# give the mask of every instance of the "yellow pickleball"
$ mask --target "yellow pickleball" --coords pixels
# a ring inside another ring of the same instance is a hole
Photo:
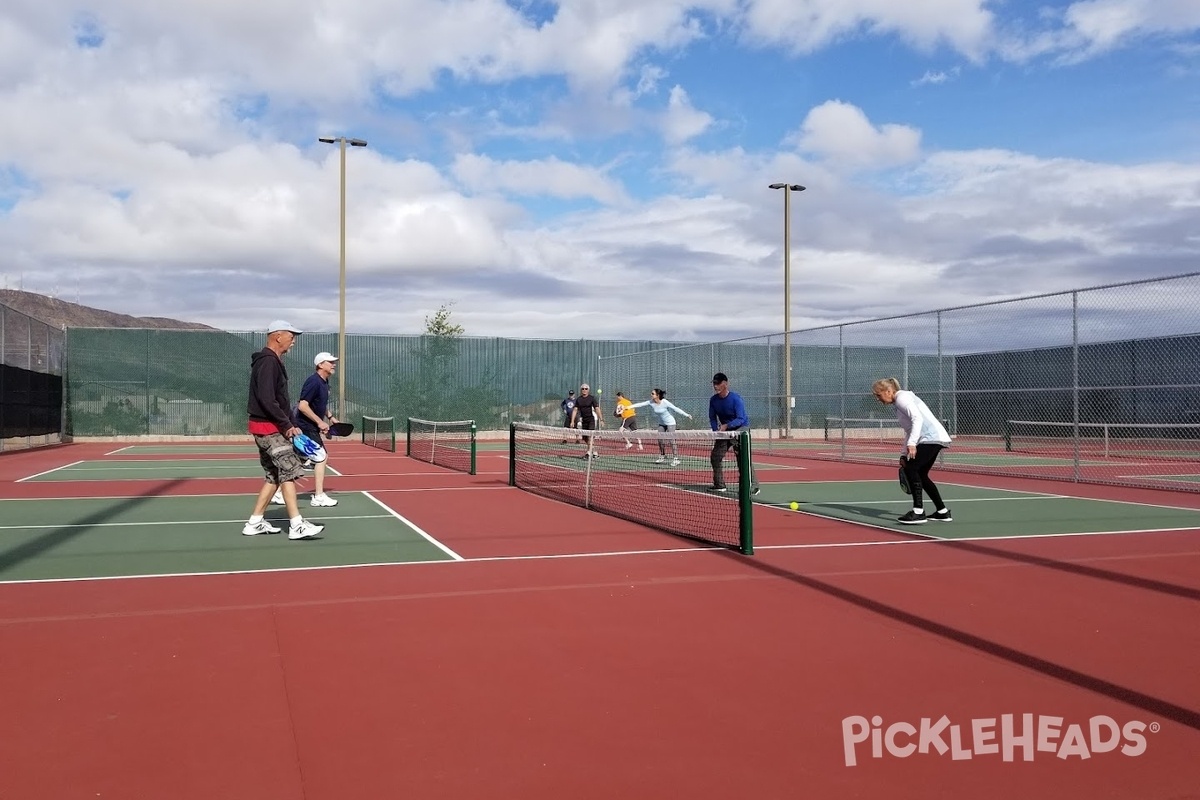
[[[794,501],[792,501],[789,505],[790,509],[794,511],[797,511],[800,507],[798,502]]]

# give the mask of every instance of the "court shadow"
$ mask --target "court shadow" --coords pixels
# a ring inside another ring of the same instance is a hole
[[[1007,646],[919,615],[905,611],[815,578],[766,563],[760,558],[750,558],[730,552],[722,554],[753,569],[788,581],[914,628],[1047,676],[1111,698],[1200,731],[1200,712],[1167,701]]]
[[[878,507],[843,503],[825,505],[817,503],[805,506],[805,510],[825,518],[848,522],[869,521],[873,524],[883,522],[898,536],[935,540],[945,545],[991,557],[1024,563],[1068,573],[1112,582],[1182,598],[1200,601],[1200,589],[1071,562],[998,548],[967,539],[943,539],[941,527],[947,523],[932,522],[921,526],[906,527],[898,524],[895,510],[886,510]],[[853,511],[854,517],[836,513],[836,509]],[[1005,540],[1015,543],[1022,541],[1022,537],[1015,536]]]
[[[111,521],[115,516],[152,498],[165,496],[170,489],[187,481],[188,477],[166,481],[156,486],[153,490],[137,496],[122,499],[107,507],[74,523],[69,527],[52,529],[32,539],[5,551],[0,551],[0,574],[12,567],[43,554],[50,550],[85,533],[98,525]],[[47,503],[57,501],[46,499]]]
[[[828,518],[852,522],[856,520],[852,517],[848,519],[845,510],[853,513],[855,517],[867,518],[873,522],[895,523],[899,514],[893,509],[881,508],[877,506],[856,505],[847,503],[829,504],[814,503],[804,506],[805,510]],[[838,513],[839,509],[844,513]]]

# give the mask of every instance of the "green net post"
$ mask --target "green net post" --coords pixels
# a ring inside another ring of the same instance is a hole
[[[1005,452],[1012,452],[1012,421],[1006,420],[1004,424],[1004,436]]]
[[[515,487],[516,485],[516,427],[515,423],[510,423],[509,450],[509,485]]]
[[[412,418],[406,418],[406,432],[405,439],[406,443],[405,456],[412,457]]]
[[[367,442],[367,419],[365,415],[361,416],[360,432],[361,442],[365,445]]]
[[[476,423],[472,420],[470,427],[470,464],[469,475],[476,475],[477,438],[477,428]]]
[[[753,515],[752,482],[752,460],[750,431],[746,429],[739,432],[738,437],[737,459],[739,476],[738,488],[739,500],[739,549],[742,554],[753,555]]]

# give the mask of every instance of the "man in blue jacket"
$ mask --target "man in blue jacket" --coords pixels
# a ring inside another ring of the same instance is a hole
[[[709,415],[711,428],[715,431],[736,431],[749,428],[750,424],[743,400],[737,393],[730,391],[727,376],[719,371],[713,377],[714,395],[710,398]],[[713,484],[709,491],[724,493],[728,491],[723,477],[723,460],[730,447],[738,454],[738,446],[735,441],[727,439],[718,439],[714,443],[710,458],[713,474]],[[759,493],[759,487],[751,465],[750,471],[751,493],[755,495]]]

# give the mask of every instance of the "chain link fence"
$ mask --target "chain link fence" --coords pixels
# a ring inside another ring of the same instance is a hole
[[[599,357],[660,347],[667,343],[582,340],[527,340],[475,337],[348,335],[339,368],[344,374],[331,377],[331,398],[335,403],[341,380],[345,383],[345,409],[336,409],[341,418],[355,423],[362,415],[395,418],[401,426],[406,417],[440,420],[475,419],[480,431],[506,435],[510,421],[557,425],[563,420],[560,405],[568,390],[594,379]],[[265,332],[71,328],[68,332],[68,432],[77,437],[149,436],[153,437],[245,435],[250,355],[265,346]],[[304,333],[284,359],[289,375],[291,397],[295,400],[304,381],[315,368],[313,358],[322,351],[337,353],[337,333]]]
[[[61,330],[0,304],[0,451],[42,446],[61,442],[63,429],[63,368],[64,334]]]
[[[943,468],[975,473],[1200,491],[1200,272],[1176,277],[1126,283],[703,345],[674,346],[647,353],[603,359],[599,370],[601,385],[665,389],[676,404],[706,417],[713,372],[725,371],[748,407],[760,454],[890,464],[899,452],[902,434],[891,408],[881,405],[869,391],[875,379],[893,377],[922,397],[956,439],[943,456]],[[788,347],[793,367],[790,392],[783,374]]]
[[[712,373],[724,371],[748,405],[759,454],[890,464],[900,448],[900,434],[892,408],[880,405],[869,392],[874,380],[893,376],[922,397],[956,439],[943,456],[944,468],[988,474],[1066,479],[1200,491],[1200,273],[706,344],[642,341],[538,340],[474,337],[348,335],[332,393],[344,379],[347,399],[339,416],[354,422],[359,416],[475,420],[482,436],[503,434],[510,422],[561,424],[565,392],[589,381],[610,414],[618,390],[638,401],[657,388],[695,417],[680,426],[706,428]],[[265,333],[180,330],[70,329],[67,333],[67,426],[74,436],[200,436],[245,435],[249,355],[265,346]],[[294,399],[322,349],[337,353],[336,333],[307,333],[286,357]],[[792,380],[784,377],[790,349]]]

